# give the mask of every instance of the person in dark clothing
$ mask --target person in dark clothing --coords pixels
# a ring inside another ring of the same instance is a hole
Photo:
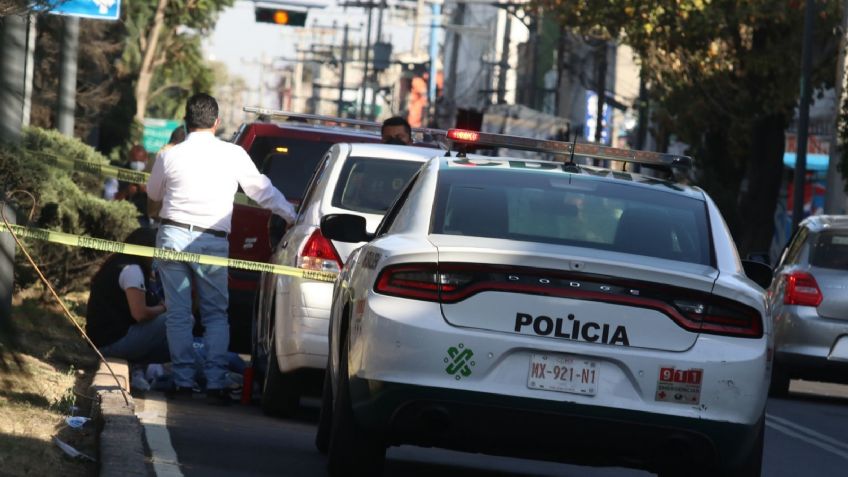
[[[151,258],[119,254],[110,255],[92,279],[87,309],[86,332],[104,356],[125,359],[134,364],[164,363],[170,360],[165,325],[165,305],[150,292]],[[132,232],[126,239],[126,243],[151,247],[155,245],[156,230],[141,227]]]

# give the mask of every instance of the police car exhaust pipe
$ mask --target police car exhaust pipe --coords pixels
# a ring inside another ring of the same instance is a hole
[[[441,433],[445,432],[449,429],[451,420],[449,412],[443,406],[429,406],[421,411],[419,415],[419,421],[426,429],[429,433]]]
[[[677,466],[684,464],[696,463],[700,464],[705,463],[709,460],[708,457],[701,447],[689,437],[684,435],[674,435],[662,441],[662,444],[658,447],[660,455],[658,461]]]

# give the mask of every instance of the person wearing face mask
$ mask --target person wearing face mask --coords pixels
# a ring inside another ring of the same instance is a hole
[[[381,131],[382,143],[386,144],[405,145],[412,145],[413,142],[412,137],[411,127],[407,120],[399,116],[395,116],[387,119],[382,123]]]
[[[141,227],[149,227],[150,221],[147,210],[148,204],[146,188],[145,184],[140,184],[121,181],[118,184],[117,191],[114,195],[114,200],[127,200],[133,203],[136,207],[139,213],[138,220]],[[145,170],[148,159],[148,154],[143,146],[136,144],[129,150],[129,159],[127,164],[130,169],[141,172]]]

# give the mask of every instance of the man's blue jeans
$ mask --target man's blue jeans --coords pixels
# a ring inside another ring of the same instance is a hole
[[[135,324],[130,326],[125,336],[113,343],[99,348],[103,356],[125,359],[134,364],[164,363],[169,361],[169,350],[166,338],[166,322],[164,314],[151,320]]]
[[[165,296],[167,322],[167,334],[175,383],[179,387],[194,387],[195,357],[193,345],[192,285],[196,290],[202,324],[204,328],[204,344],[207,354],[204,370],[208,390],[224,388],[228,361],[227,353],[229,344],[227,267],[194,264],[185,262],[159,260],[157,264]],[[157,235],[157,247],[175,251],[227,257],[229,244],[226,238],[169,225],[161,225]]]

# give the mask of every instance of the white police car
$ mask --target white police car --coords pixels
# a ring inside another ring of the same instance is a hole
[[[770,374],[771,325],[762,288],[747,278],[730,235],[713,201],[700,189],[628,172],[559,162],[470,158],[461,156],[432,158],[417,174],[386,215],[375,234],[368,234],[362,217],[332,214],[321,221],[324,235],[339,241],[371,241],[351,254],[335,284],[331,320],[330,357],[316,445],[327,451],[330,475],[379,475],[387,446],[407,444],[598,465],[616,465],[648,469],[661,474],[760,475],[765,405]],[[685,157],[453,130],[447,135],[456,142],[473,142],[636,162],[656,167],[682,167],[692,160]]]
[[[321,217],[331,213],[357,214],[366,221],[368,230],[375,230],[386,211],[409,180],[425,161],[440,151],[431,148],[382,144],[355,144],[341,143],[332,146],[318,164],[308,185],[295,222],[286,232],[271,258],[272,263],[322,272],[338,272],[352,250],[361,245],[328,240],[319,229]],[[289,416],[297,410],[301,395],[309,393],[311,387],[318,391],[327,361],[327,337],[333,284],[308,278],[264,273],[261,278],[254,319],[253,362],[259,366],[264,377],[261,403],[263,411],[270,415]]]

